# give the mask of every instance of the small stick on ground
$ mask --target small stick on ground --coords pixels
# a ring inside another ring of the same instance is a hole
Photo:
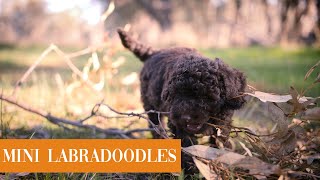
[[[70,126],[87,129],[91,129],[97,132],[99,132],[103,133],[107,135],[114,135],[119,136],[119,137],[128,139],[135,138],[137,138],[131,134],[136,132],[155,131],[159,133],[160,133],[160,131],[154,124],[154,128],[150,128],[136,129],[126,131],[114,128],[104,129],[93,125],[83,124],[84,120],[86,120],[95,116],[95,112],[85,118],[81,120],[71,120],[57,117],[44,110],[32,107],[27,104],[20,102],[18,102],[15,98],[7,96],[0,94],[0,100],[2,100],[9,103],[14,105],[24,110],[42,117],[46,119],[50,122],[59,126],[64,127]],[[126,113],[115,110],[109,106],[105,104],[102,105],[106,106],[112,111],[120,115],[127,115],[127,117],[134,116],[145,119],[151,122],[150,120],[141,114],[137,113]],[[163,132],[161,135],[165,138],[169,137],[164,135],[163,136]]]

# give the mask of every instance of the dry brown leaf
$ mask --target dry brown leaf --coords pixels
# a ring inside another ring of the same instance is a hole
[[[98,56],[96,52],[93,52],[91,57],[92,59],[92,63],[93,69],[94,71],[98,71],[98,70],[100,67],[100,62]]]
[[[0,178],[1,180],[4,179],[2,180],[7,179],[13,179],[11,180],[16,179],[26,179],[26,175],[27,176],[31,173],[26,172],[22,172],[20,173],[11,173],[7,175],[0,175]]]
[[[251,157],[253,156],[252,153],[249,148],[247,148],[245,144],[239,141],[239,143],[244,150],[245,150],[247,154]]]
[[[195,164],[199,170],[202,175],[208,180],[212,180],[219,179],[215,172],[211,170],[209,166],[201,161],[197,159],[194,156],[193,158],[193,162],[194,160]]]
[[[181,176],[181,173],[170,173],[174,176],[177,177]]]
[[[309,109],[302,113],[302,114],[301,118],[307,120],[320,120],[320,107],[314,107],[316,108]]]
[[[267,158],[266,153],[267,155],[267,147],[265,147],[265,144],[260,141],[254,141],[253,139],[249,138],[248,139],[248,140],[251,145],[257,154],[258,152],[260,156],[261,155],[262,158],[266,160]]]
[[[311,99],[301,104],[305,107],[303,108],[306,108],[310,105],[316,105],[316,104],[320,98],[320,97],[316,97],[316,98]]]
[[[319,61],[313,66],[312,66],[306,74],[304,80],[305,80],[309,77],[316,67],[320,65],[320,61]],[[317,77],[317,79],[318,79],[318,78]]]
[[[291,99],[292,99],[291,95],[277,95],[263,92],[259,91],[255,91],[252,93],[244,93],[246,94],[257,98],[263,102],[286,102],[290,100]]]
[[[320,155],[318,154],[314,155],[306,156],[302,157],[302,159],[307,160],[307,164],[310,165],[312,164],[314,160],[320,160]]]
[[[290,93],[292,97],[292,99],[290,101],[292,104],[294,108],[293,111],[293,113],[297,113],[302,111],[306,108],[299,102],[299,95],[297,91],[291,86],[290,89]]]
[[[195,156],[200,157],[207,159],[215,159],[225,153],[225,151],[220,149],[212,148],[207,146],[199,145],[192,145],[194,146],[184,147],[183,146],[183,150]]]
[[[320,81],[320,73],[318,73],[316,80],[315,79],[314,83],[319,83]]]
[[[14,176],[22,177],[26,176],[30,174],[29,172],[22,172],[18,173],[13,173],[16,175]]]
[[[283,112],[285,115],[291,115],[294,109],[293,105],[291,104],[293,103],[276,103],[276,106],[280,108]]]
[[[280,168],[277,166],[270,164],[264,162],[255,157],[247,157],[242,159],[233,165],[233,166],[238,167],[245,169],[248,169],[250,174],[254,176],[258,179],[266,179],[266,176],[273,174],[280,174]]]
[[[313,83],[315,84],[320,82],[320,73],[318,73],[318,74],[315,81]]]
[[[92,65],[92,61],[93,61],[91,57],[90,57],[87,62],[85,66],[83,67],[82,74],[82,79],[84,80],[88,80],[91,66]]]
[[[217,130],[217,137],[222,136],[222,130],[220,128],[216,128]]]
[[[99,75],[100,79],[98,83],[93,84],[93,88],[98,91],[100,91],[104,88],[105,84],[105,77],[102,71],[100,71]]]
[[[274,102],[276,103],[287,102],[292,99],[292,96],[290,95],[280,95],[272,94],[264,92],[259,91],[255,91],[252,93],[243,93],[250,96],[255,97],[262,101],[263,102]],[[308,100],[306,97],[301,97],[300,99],[299,97],[299,102],[302,103]]]
[[[249,170],[249,174],[254,175],[258,175],[260,176],[255,178],[258,178],[262,176],[267,176],[273,174],[279,174],[280,170],[279,166],[266,163],[255,157],[250,157],[242,155],[232,152],[224,150],[213,148],[207,146],[199,145],[195,145],[189,147],[183,148],[183,150],[195,156],[196,156],[207,159],[217,161],[221,163],[223,163],[230,167],[236,167],[245,169]],[[201,166],[200,168],[204,170],[206,170]],[[206,171],[206,173],[210,172],[211,174],[213,173],[209,171]]]
[[[299,93],[298,93],[294,87],[290,86],[290,93],[292,97],[292,99],[298,100]]]
[[[268,103],[267,106],[268,109],[267,110],[269,113],[271,117],[272,121],[278,124],[277,128],[277,132],[276,137],[278,137],[280,138],[286,135],[288,130],[288,123],[287,118],[282,110],[278,107],[271,103]]]
[[[117,60],[113,62],[111,66],[113,69],[117,69],[118,68],[125,63],[126,59],[122,56],[120,56]]]
[[[300,97],[300,96],[298,92],[292,87],[290,87],[290,95],[279,95],[267,93],[259,91],[256,91],[252,93],[244,93],[247,95],[257,98],[263,102],[270,102],[277,103],[276,105],[280,107],[285,107],[283,114],[291,115],[295,115],[297,113],[305,111],[308,106],[313,104],[320,99],[319,97],[315,98],[305,97],[306,96]],[[291,107],[286,106],[289,105]],[[286,103],[287,105],[284,105]]]
[[[290,86],[290,90],[289,91],[292,97],[292,101],[298,104],[299,104],[298,98],[299,94],[294,87]]]
[[[271,103],[268,103],[268,111],[271,115],[271,119],[278,125],[277,128],[277,132],[272,140],[269,142],[267,144],[269,155],[276,156],[281,156],[286,155],[292,152],[296,146],[296,135],[293,129],[289,129],[289,126],[288,119],[280,108],[275,105]],[[293,97],[298,97],[294,95],[293,95]]]
[[[267,143],[268,147],[268,152],[269,150],[270,155],[274,156],[282,156],[290,154],[294,149],[296,146],[297,139],[296,138],[296,134],[291,128],[287,133],[287,134],[281,137],[278,136],[273,139],[269,142]]]
[[[121,84],[128,86],[133,84],[138,83],[139,78],[138,73],[134,72],[131,73],[123,78],[121,81]]]

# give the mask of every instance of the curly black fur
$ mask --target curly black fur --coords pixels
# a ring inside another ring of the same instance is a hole
[[[124,30],[118,30],[123,45],[133,52],[144,64],[143,68],[140,75],[141,87],[141,95],[145,111],[153,110],[169,112],[169,124],[168,126],[176,138],[182,139],[182,146],[189,146],[196,143],[195,134],[216,135],[216,129],[206,123],[217,125],[228,125],[221,128],[223,136],[219,136],[220,140],[227,141],[230,130],[228,126],[231,122],[231,118],[235,109],[239,109],[243,105],[245,101],[243,97],[237,97],[245,90],[246,84],[246,79],[243,73],[226,65],[218,58],[213,61],[199,54],[196,50],[188,48],[175,48],[158,50],[154,50],[150,47],[135,41]],[[149,117],[154,124],[159,124],[158,115],[150,112]],[[158,134],[154,133],[154,138],[160,138]],[[211,143],[215,143],[213,138]]]

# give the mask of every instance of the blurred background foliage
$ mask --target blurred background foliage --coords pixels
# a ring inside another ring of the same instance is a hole
[[[141,36],[142,40],[158,46],[179,45],[189,45],[205,47],[239,47],[257,45],[269,46],[274,45],[314,45],[320,42],[320,22],[319,18],[320,0],[203,0],[199,1],[169,0],[157,0],[153,1],[143,0],[118,0],[114,2],[116,7],[108,20],[98,24],[99,18],[97,14],[102,14],[107,8],[111,1],[105,0],[81,0],[76,3],[42,0],[16,0],[10,1],[0,0],[0,32],[2,36],[0,43],[5,44],[47,44],[52,42],[56,44],[79,45],[85,46],[108,37],[114,35],[116,27],[122,27],[129,23],[133,31]]]

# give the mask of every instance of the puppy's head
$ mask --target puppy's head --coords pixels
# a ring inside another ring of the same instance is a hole
[[[201,56],[195,56],[193,55],[184,57],[184,60],[181,60],[176,63],[170,76],[167,84],[165,84],[162,94],[162,99],[170,112],[169,119],[175,126],[193,134],[203,132],[206,128],[206,123],[210,118],[227,111],[238,109],[242,106],[245,101],[242,97],[238,97],[244,90],[246,85],[246,81],[243,73],[227,66],[219,59],[212,61]]]

